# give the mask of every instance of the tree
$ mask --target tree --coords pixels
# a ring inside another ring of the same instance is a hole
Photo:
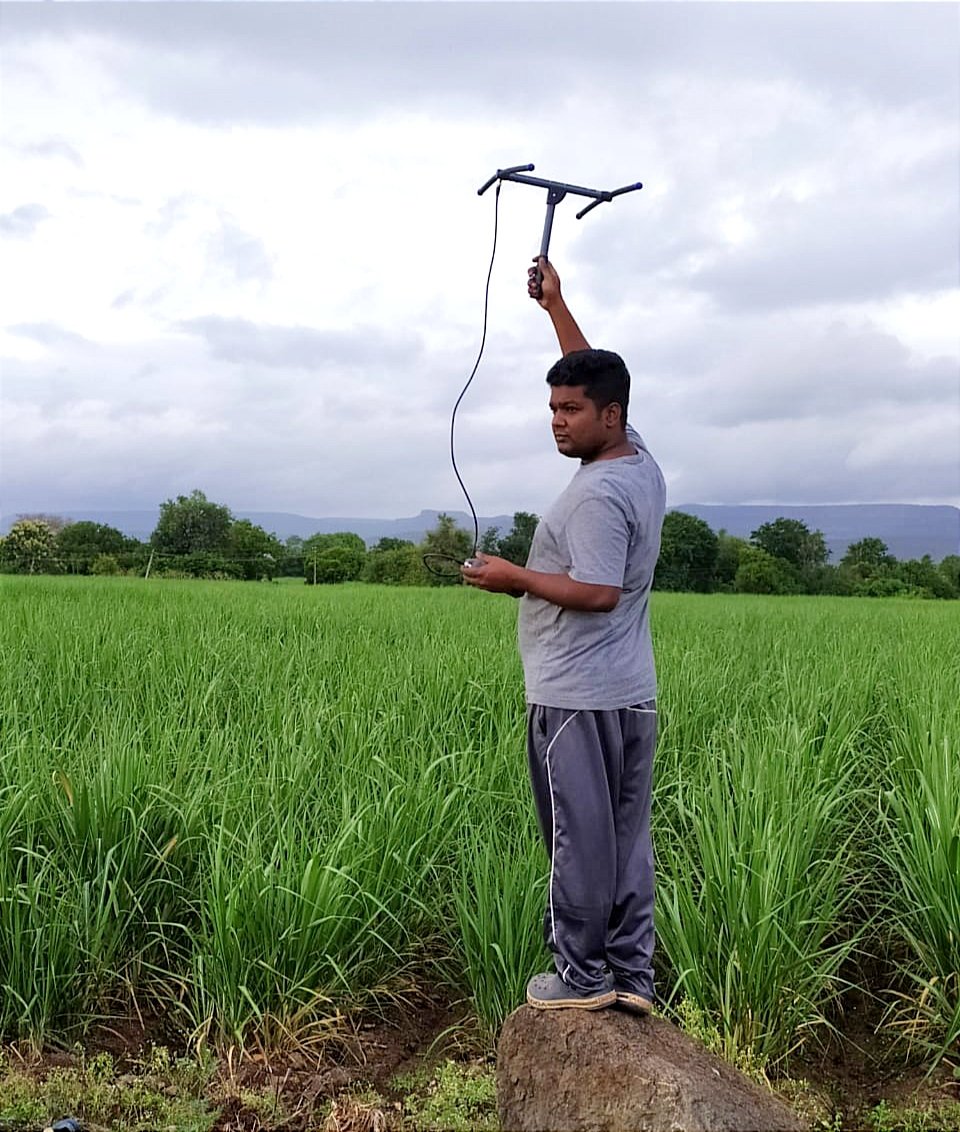
[[[89,521],[80,521],[63,526],[56,535],[57,553],[70,573],[89,574],[94,560],[100,556],[110,556],[116,561],[119,554],[138,548],[140,544],[135,540],[127,538],[121,531],[107,525]]]
[[[234,520],[229,531],[229,542],[226,552],[226,557],[232,564],[237,575],[246,580],[271,579],[276,575],[284,550],[280,540],[273,534],[268,534],[264,529],[248,520]]]
[[[70,524],[71,520],[59,515],[44,513],[21,513],[16,516],[17,521],[27,520],[39,522],[44,524],[57,535],[64,527]]]
[[[355,580],[359,577],[363,567],[363,558],[353,549],[344,545],[334,545],[311,556],[305,563],[307,584],[335,584]]]
[[[513,522],[510,533],[499,541],[498,550],[500,556],[520,566],[524,566],[527,560],[534,535],[540,518],[532,513],[519,511],[513,514]]]
[[[414,546],[413,541],[383,535],[371,549],[371,553],[377,553],[401,549]]]
[[[887,545],[879,538],[867,537],[849,545],[839,564],[862,578],[874,575],[886,567],[893,567],[897,560],[889,554]]]
[[[428,585],[429,576],[423,565],[419,549],[411,541],[396,539],[382,539],[368,553],[361,576],[363,581],[377,584],[396,585]]]
[[[734,583],[735,591],[741,593],[768,594],[788,594],[798,592],[799,588],[795,575],[786,560],[776,557],[759,547],[746,545],[741,555]]]
[[[957,591],[960,592],[960,555],[949,555],[942,559],[938,566],[938,570]]]
[[[436,527],[428,531],[420,548],[421,555],[431,554],[444,556],[455,562],[463,562],[470,555],[473,545],[471,537],[467,531],[457,527],[455,519],[446,513],[441,513],[438,518]],[[460,584],[462,579],[452,570],[452,561],[450,577],[429,575],[429,584],[434,585]]]
[[[654,587],[663,590],[709,592],[716,587],[715,571],[718,553],[718,537],[704,520],[680,511],[668,511],[664,517],[661,534],[661,549],[654,576]]]
[[[499,528],[495,527],[489,527],[482,534],[478,547],[479,551],[486,554],[494,555],[498,555],[500,543],[499,536]]]
[[[737,572],[744,550],[750,547],[750,543],[743,539],[729,534],[721,528],[717,535],[717,557],[715,567],[715,575],[718,586],[725,591],[733,588]]]
[[[41,573],[59,573],[62,567],[57,555],[56,534],[44,520],[26,518],[15,521],[3,542],[3,550],[4,560],[15,572],[28,574]]]
[[[819,530],[811,532],[805,523],[799,520],[780,517],[773,521],[763,524],[751,534],[751,541],[770,555],[788,562],[802,573],[827,562],[829,552],[823,534]]]
[[[366,544],[360,536],[352,532],[337,532],[330,534],[316,534],[303,541],[304,576],[307,584],[335,583],[359,579],[366,557]]]
[[[303,552],[303,537],[292,535],[286,539],[278,572],[282,576],[294,577],[303,575],[304,571]]]
[[[853,589],[853,595],[860,597],[882,597],[917,596],[917,591],[894,571],[873,576],[856,583]]]
[[[804,577],[804,589],[806,593],[819,595],[850,596],[855,592],[855,582],[848,572],[838,565],[823,564],[808,571]]]
[[[222,554],[228,549],[232,516],[228,508],[208,500],[202,491],[196,489],[188,496],[179,495],[176,500],[168,500],[161,504],[159,521],[150,539],[152,545],[158,552],[171,555]]]
[[[112,555],[108,554],[97,554],[90,564],[89,574],[100,576],[111,576],[120,573],[120,568],[116,558]]]
[[[952,599],[958,597],[958,591],[936,566],[928,554],[919,560],[907,560],[898,563],[896,573],[917,595],[930,598]]]

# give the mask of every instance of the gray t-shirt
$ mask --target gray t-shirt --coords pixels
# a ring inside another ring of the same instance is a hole
[[[526,565],[536,571],[567,574],[576,581],[622,588],[617,606],[611,612],[584,612],[564,609],[541,598],[524,595],[519,603],[519,647],[524,669],[527,702],[552,707],[611,711],[656,697],[656,679],[648,615],[648,600],[659,549],[665,501],[664,477],[640,436],[628,425],[627,436],[636,449],[636,455],[582,464],[570,483],[537,526]]]

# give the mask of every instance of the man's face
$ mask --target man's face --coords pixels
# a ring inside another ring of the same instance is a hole
[[[566,456],[589,461],[596,457],[609,439],[611,428],[619,418],[619,406],[608,406],[601,410],[587,397],[583,386],[552,386],[549,404],[552,415],[552,428],[559,452]]]

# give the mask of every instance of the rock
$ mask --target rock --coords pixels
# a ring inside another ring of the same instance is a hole
[[[575,1009],[544,1011],[522,1006],[505,1021],[499,1042],[496,1069],[499,1118],[503,1132],[802,1132],[808,1126],[782,1102],[662,1018],[633,1016],[619,1010],[584,1011]]]

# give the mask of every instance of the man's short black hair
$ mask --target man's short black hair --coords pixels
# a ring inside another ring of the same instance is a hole
[[[583,387],[585,396],[594,403],[598,411],[615,402],[621,406],[621,423],[626,426],[630,384],[630,375],[621,356],[611,351],[596,348],[569,352],[553,365],[547,374],[546,381],[551,386],[570,386]]]

